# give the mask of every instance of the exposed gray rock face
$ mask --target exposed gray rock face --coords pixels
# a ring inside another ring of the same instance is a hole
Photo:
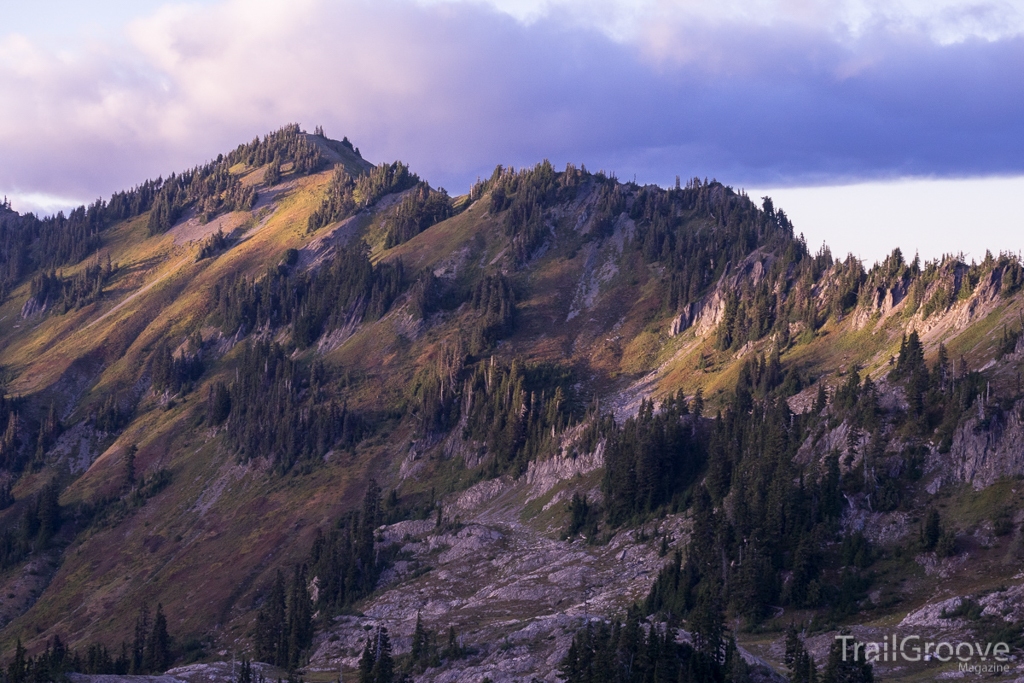
[[[995,268],[978,284],[970,298],[956,310],[953,322],[954,328],[958,330],[966,328],[970,323],[983,317],[992,311],[999,302],[998,296],[1001,290],[1002,276],[1002,268]]]
[[[875,290],[866,304],[858,307],[854,314],[854,327],[859,330],[874,321],[876,331],[890,317],[898,305],[907,297],[907,284],[902,281],[898,281],[888,288],[880,287]]]
[[[567,322],[593,309],[600,296],[602,286],[612,280],[619,271],[618,260],[622,253],[626,241],[631,238],[635,230],[635,222],[624,213],[616,219],[613,234],[599,244],[591,244],[587,246],[585,266],[573,297],[572,305],[566,319]]]
[[[693,302],[688,302],[670,323],[669,336],[675,336],[681,333],[690,327],[693,323],[696,316],[699,311],[698,306]]]
[[[47,309],[49,301],[45,300],[41,302],[35,297],[31,296],[26,301],[21,309],[20,314],[22,319],[27,319],[35,315],[45,313]]]
[[[982,597],[978,601],[983,608],[983,615],[990,616],[997,616],[1008,622],[1015,623],[1024,623],[1024,584],[1018,584],[1003,590],[995,591]],[[1018,574],[1015,579],[1024,579],[1024,574]]]
[[[917,528],[910,523],[911,516],[907,513],[898,511],[886,513],[873,512],[862,509],[848,510],[844,516],[842,522],[844,530],[849,533],[859,531],[872,543],[878,545],[885,545],[897,543],[908,537],[912,532],[916,532]]]
[[[434,521],[406,521],[379,530],[385,542],[401,544],[402,560],[382,578],[383,591],[363,608],[363,615],[339,617],[332,627],[317,637],[309,669],[327,671],[356,667],[367,637],[380,625],[388,628],[396,655],[409,651],[417,616],[444,641],[451,625],[472,654],[419,675],[418,681],[476,681],[488,677],[495,682],[538,679],[555,682],[558,665],[583,621],[622,613],[627,605],[644,597],[666,558],[659,555],[662,536],[667,536],[674,547],[688,536],[688,521],[673,515],[648,526],[645,538],[634,531],[620,532],[605,545],[589,545],[581,540],[564,541],[520,519],[524,502],[599,466],[600,454],[562,458],[535,465],[527,475],[515,481],[505,478],[479,483],[445,506],[445,519],[462,519],[462,527],[436,529]]]
[[[184,679],[175,677],[170,675],[148,676],[120,675],[106,675],[70,673],[67,678],[73,683],[186,683]]]
[[[82,420],[69,428],[61,434],[49,451],[50,455],[55,458],[58,463],[66,465],[73,474],[78,474],[87,470],[100,454],[100,449],[106,434],[99,432],[88,425],[86,420]]]
[[[687,303],[684,307],[670,323],[669,336],[675,336],[694,326],[697,337],[706,337],[719,325],[724,315],[728,293],[737,289],[741,281],[749,281],[755,286],[761,282],[771,266],[773,259],[772,255],[759,252],[754,252],[737,265],[727,264],[725,272],[714,289],[699,301]]]
[[[605,442],[601,441],[593,452],[580,455],[576,457],[560,456],[541,461],[530,461],[525,478],[525,482],[530,488],[528,496],[531,500],[541,496],[565,481],[580,477],[604,466],[604,452]]]
[[[904,628],[922,627],[934,630],[947,631],[963,628],[966,624],[965,619],[951,618],[944,616],[953,612],[960,606],[964,599],[958,596],[935,602],[929,603],[910,613],[900,622],[899,627]]]
[[[1004,410],[993,403],[986,406],[982,397],[975,402],[977,412],[956,430],[949,453],[940,453],[934,444],[925,464],[930,479],[926,489],[934,495],[944,484],[958,482],[970,483],[976,491],[987,487],[1004,477],[1024,476],[1024,400],[1018,402],[1009,410]],[[845,456],[849,449],[849,424],[845,421],[830,429],[823,428],[809,435],[798,451],[795,460],[802,464],[818,464],[830,453],[837,452]],[[890,411],[907,409],[902,387],[890,385],[884,378],[877,381],[879,404],[883,410]],[[868,440],[868,434],[860,434],[857,450],[848,467],[856,469],[861,461],[860,454]],[[905,445],[893,438],[887,445],[887,452],[900,453]],[[808,390],[800,398],[800,405],[805,405],[813,392]],[[845,457],[839,460],[844,473],[848,468]]]
[[[970,483],[976,490],[985,488],[1004,476],[1015,476],[1024,474],[1024,421],[1021,416],[1024,411],[1024,401],[1017,403],[1011,411],[990,410],[986,416],[973,418],[964,423],[956,432],[950,453],[955,476],[958,480]]]
[[[192,664],[173,668],[167,671],[161,679],[172,677],[185,683],[235,683],[238,679],[240,662],[224,661],[220,662]],[[262,673],[268,682],[274,679],[272,667],[264,663],[252,662],[251,665],[255,673]],[[153,683],[164,683],[164,680],[154,680]],[[99,680],[92,683],[104,683]]]
[[[240,662],[223,661],[208,663],[200,663],[172,668],[161,675],[91,675],[75,673],[68,674],[68,679],[73,683],[235,683],[238,679]],[[264,663],[252,662],[253,673],[262,673],[268,682],[274,679],[272,667]]]
[[[907,614],[897,627],[901,629],[923,629],[929,633],[943,632],[958,634],[964,634],[969,631],[971,625],[969,621],[963,618],[950,616],[967,600],[972,599],[965,596],[956,596],[931,602]],[[983,615],[997,617],[1008,623],[1019,623],[1024,621],[1024,584],[1018,584],[991,592],[974,600],[981,606]],[[1024,579],[1024,574],[1018,574],[1014,580]]]
[[[59,554],[52,550],[43,555],[32,559],[17,571],[6,571],[0,583],[0,628],[5,626],[31,608],[43,593],[60,566]]]

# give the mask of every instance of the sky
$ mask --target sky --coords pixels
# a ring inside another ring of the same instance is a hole
[[[459,194],[499,164],[576,163],[642,183],[673,184],[676,176],[714,178],[756,197],[771,195],[813,246],[826,240],[836,255],[851,252],[871,263],[897,247],[928,259],[959,252],[980,260],[986,249],[1019,252],[1024,240],[1024,0],[289,0],[75,0],[0,1],[0,195],[8,196],[16,210],[49,213],[197,164],[291,121],[351,140],[372,162],[403,160],[431,184]]]

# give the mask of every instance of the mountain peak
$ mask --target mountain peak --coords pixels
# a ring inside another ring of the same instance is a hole
[[[117,663],[121,645],[177,641],[168,658],[208,661],[228,649],[287,670],[392,667],[421,680],[569,675],[587,657],[629,655],[611,633],[642,632],[645,647],[666,647],[674,667],[694,656],[719,673],[784,668],[776,633],[794,620],[848,626],[867,619],[900,622],[911,608],[947,598],[928,575],[954,577],[964,600],[1012,600],[1022,497],[1012,483],[1020,474],[1023,268],[1013,255],[909,264],[898,251],[874,267],[809,251],[782,208],[697,178],[671,189],[627,183],[571,165],[500,168],[459,199],[432,187],[401,162],[371,165],[354,146],[292,124],[170,178],[152,180],[62,217],[1,217],[0,359],[7,386],[0,403],[0,574],[2,638],[12,649],[20,639],[34,658],[57,637],[81,651],[103,652],[88,674],[156,671],[156,660]],[[801,645],[826,667],[828,644],[824,634]],[[160,605],[166,633],[137,608]],[[985,566],[986,578],[968,572],[961,556]],[[1006,589],[982,595],[992,576]],[[681,622],[690,640],[667,638]]]

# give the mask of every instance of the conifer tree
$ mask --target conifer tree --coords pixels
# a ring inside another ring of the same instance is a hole
[[[239,670],[238,676],[235,683],[255,683],[251,663],[249,659],[243,656]]]
[[[143,674],[146,670],[147,641],[150,635],[149,615],[147,603],[143,602],[138,616],[136,622],[131,655],[130,672],[134,674]]]
[[[411,651],[411,658],[414,663],[419,663],[424,656],[427,643],[427,634],[422,624],[420,613],[417,611],[417,618],[412,638]]]
[[[394,675],[394,665],[392,657],[390,639],[386,627],[381,626],[378,630],[374,665],[372,671],[373,683],[393,683]]]
[[[17,642],[14,656],[8,666],[7,671],[7,680],[11,683],[25,683],[28,677],[28,669],[27,652],[19,638]]]
[[[380,626],[377,630],[376,634],[372,636],[368,635],[359,664],[359,683],[394,683],[394,662],[392,657],[390,639],[386,627]]]
[[[717,585],[711,580],[704,580],[697,588],[696,603],[690,617],[690,625],[693,632],[695,649],[709,658],[716,663],[724,663],[726,636],[725,616],[721,598],[721,586]]]
[[[146,651],[144,669],[151,672],[162,673],[170,666],[172,657],[171,650],[171,640],[167,628],[167,621],[162,609],[162,604],[158,604],[153,620],[153,628],[146,642]]]
[[[359,662],[359,683],[375,683],[374,670],[375,657],[372,642],[374,639],[368,633],[362,655]]]
[[[270,594],[257,616],[256,650],[258,659],[278,666],[287,667],[289,663],[287,621],[286,594],[283,574],[278,569]]]
[[[790,683],[817,683],[818,679],[817,669],[813,658],[807,651],[796,630],[795,626],[791,624],[787,631],[784,661],[790,673]]]
[[[124,464],[124,477],[125,481],[124,488],[127,490],[134,488],[136,481],[136,456],[138,449],[136,444],[131,444],[126,450]]]
[[[301,653],[311,644],[313,635],[313,627],[311,603],[306,583],[307,570],[305,565],[297,565],[294,570],[293,579],[288,608],[288,632],[289,668],[294,668],[298,666]]]
[[[454,626],[450,624],[448,632],[446,655],[448,657],[452,657],[457,658],[462,656],[462,649],[459,644]]]

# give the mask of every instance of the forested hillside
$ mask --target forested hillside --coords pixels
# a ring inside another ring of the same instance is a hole
[[[808,246],[781,207],[698,177],[670,188],[636,185],[581,167],[502,168],[458,197],[431,185],[399,161],[374,166],[349,142],[290,125],[192,168],[46,219],[0,207],[0,579],[0,634],[9,681],[55,680],[67,672],[132,675],[244,656],[241,676],[308,675],[339,671],[362,680],[769,680],[778,671],[794,680],[870,680],[871,667],[844,667],[829,646],[843,628],[868,641],[887,623],[1004,641],[1018,649],[1022,505],[1024,269],[1017,255],[988,253],[979,263],[952,256],[923,263],[898,251],[873,266]],[[941,670],[877,665],[874,676],[927,677]]]

